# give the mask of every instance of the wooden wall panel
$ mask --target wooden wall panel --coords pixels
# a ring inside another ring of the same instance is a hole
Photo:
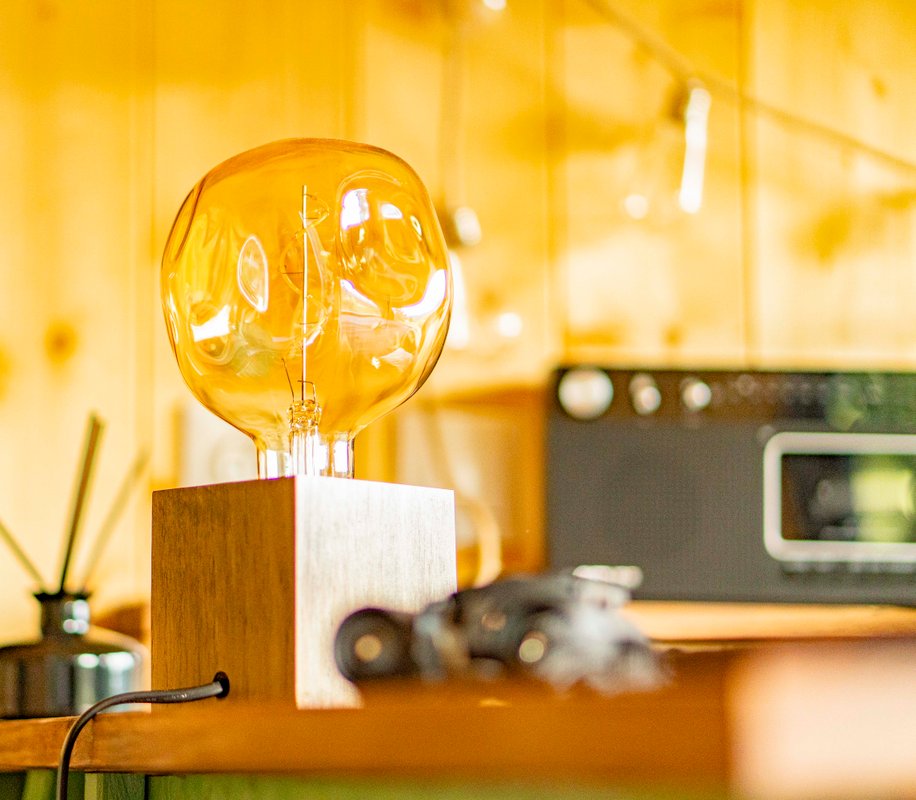
[[[175,485],[177,457],[175,409],[191,402],[168,347],[159,301],[159,259],[170,224],[187,191],[212,166],[243,149],[286,136],[331,136],[364,140],[391,149],[414,166],[443,210],[463,203],[477,210],[484,236],[479,245],[458,249],[467,284],[468,338],[464,348],[447,350],[426,397],[542,382],[550,365],[563,358],[624,362],[916,367],[916,241],[914,116],[916,11],[907,0],[794,1],[786,0],[619,0],[612,4],[702,72],[713,73],[777,107],[836,129],[888,154],[884,159],[739,106],[728,91],[713,89],[705,205],[697,216],[654,212],[637,221],[620,213],[621,198],[647,181],[659,199],[675,186],[684,133],[671,112],[677,83],[650,52],[581,0],[511,2],[498,14],[475,0],[354,0],[346,3],[138,0],[68,3],[63,0],[8,0],[0,11],[0,515],[51,577],[56,569],[86,417],[93,407],[108,421],[86,533],[93,533],[125,467],[144,443],[153,446],[152,479],[144,482],[100,569],[99,606],[148,591],[149,488]],[[28,581],[6,553],[0,553],[0,601],[8,613],[0,638],[17,638],[35,626]],[[393,478],[392,461],[374,458],[374,471]],[[395,439],[387,429],[377,438],[389,452]]]
[[[916,72],[916,6],[906,0],[854,0],[838,4],[829,0],[807,0],[803,3],[786,0],[752,0],[745,3],[746,48],[749,59],[748,88],[761,100],[810,120],[858,138],[867,144],[912,164],[916,162],[916,141],[911,133],[916,127],[916,107],[912,102]]]
[[[555,352],[556,309],[548,293],[551,270],[549,255],[551,220],[548,198],[549,116],[548,94],[550,78],[545,47],[551,2],[508,3],[504,12],[472,15],[464,28],[463,119],[458,121],[453,169],[445,174],[448,182],[442,189],[447,207],[467,205],[476,210],[483,234],[479,245],[457,249],[467,290],[468,338],[466,350],[450,349],[443,358],[439,383],[464,391],[482,380],[492,387],[541,383]]]
[[[39,3],[22,1],[5,3],[0,11],[0,166],[3,190],[0,194],[0,362],[3,376],[0,388],[0,516],[20,540],[49,583],[57,581],[63,542],[88,413],[94,409],[107,421],[84,529],[82,555],[96,531],[120,479],[145,439],[144,398],[151,383],[148,359],[143,358],[152,314],[139,289],[147,262],[150,183],[143,126],[148,101],[146,52],[141,34],[149,6],[145,2]],[[99,604],[141,592],[148,559],[142,509],[126,514],[99,569]],[[27,594],[35,588],[4,549],[0,555],[0,603],[4,608],[3,641],[37,633],[36,609]]]
[[[754,278],[750,288],[754,317],[752,348],[760,361],[778,365],[814,363],[843,368],[916,368],[916,165],[916,145],[911,134],[916,120],[916,57],[912,45],[916,32],[916,9],[909,3],[884,0],[875,3],[757,2],[749,4],[747,21],[748,91],[765,102],[841,134],[835,137],[747,108],[749,173],[749,259]],[[859,140],[865,147],[852,145],[846,139]]]
[[[737,107],[732,98],[712,85],[703,204],[698,214],[684,213],[677,201],[685,144],[682,106],[687,82],[694,74],[712,73],[727,81],[737,78],[740,20],[737,3],[609,3],[625,20],[569,1],[562,26],[551,33],[559,39],[555,74],[559,75],[561,100],[557,198],[551,198],[562,229],[556,255],[561,267],[559,293],[565,300],[565,354],[573,360],[649,363],[740,362],[744,356],[744,277],[741,260],[740,171]],[[664,54],[672,50],[678,55],[674,70],[665,63]]]

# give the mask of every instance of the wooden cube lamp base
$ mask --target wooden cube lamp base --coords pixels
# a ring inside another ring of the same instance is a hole
[[[370,604],[412,612],[456,590],[454,497],[451,491],[335,478],[297,477],[166,490],[153,494],[152,556],[151,651],[153,688],[175,688],[208,682],[219,669],[229,674],[232,700],[287,700],[299,707],[355,705],[357,693],[336,669],[332,650],[337,627],[348,613]]]

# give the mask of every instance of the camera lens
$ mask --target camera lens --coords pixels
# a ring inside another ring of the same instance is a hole
[[[412,629],[413,616],[374,608],[367,608],[353,613],[340,624],[335,640],[335,660],[342,675],[352,682],[383,677],[415,675],[418,670],[411,655]]]

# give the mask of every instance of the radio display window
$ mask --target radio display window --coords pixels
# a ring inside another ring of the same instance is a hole
[[[916,564],[916,434],[855,434],[812,432],[783,432],[771,437],[764,450],[764,537],[766,548],[774,558],[791,561],[902,561]]]
[[[811,455],[787,454],[782,456],[782,538],[812,541],[882,542],[891,543],[916,542],[916,455],[848,454]]]

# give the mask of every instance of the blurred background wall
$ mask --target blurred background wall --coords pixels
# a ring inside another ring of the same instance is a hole
[[[915,369],[916,361],[916,8],[909,0],[445,0],[260,0],[96,0],[7,0],[0,13],[0,516],[51,584],[55,583],[87,416],[94,409],[107,421],[76,572],[130,462],[145,447],[152,453],[149,467],[94,574],[97,610],[144,600],[149,582],[149,494],[155,488],[249,476],[255,466],[246,444],[194,406],[174,364],[160,314],[158,260],[172,220],[189,188],[218,161],[264,142],[296,135],[363,140],[398,153],[420,173],[436,202],[461,272],[460,290],[448,348],[428,385],[400,411],[360,436],[357,469],[364,477],[451,486],[457,490],[462,582],[542,565],[540,392],[553,365],[573,361],[622,364]],[[1,641],[35,633],[34,582],[0,549]],[[693,166],[683,174],[688,138]]]

